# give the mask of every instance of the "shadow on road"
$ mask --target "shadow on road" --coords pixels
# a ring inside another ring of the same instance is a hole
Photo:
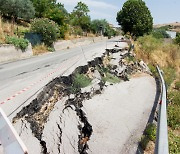
[[[160,83],[159,78],[155,78],[156,84],[156,94],[153,107],[151,111],[151,113],[149,117],[148,121],[146,125],[146,127],[148,123],[152,123],[155,119],[156,121],[156,116],[157,106],[158,104],[161,91]],[[140,143],[139,143],[136,153],[137,154],[144,154],[144,152],[140,145]],[[145,132],[145,130],[143,134],[144,136]]]

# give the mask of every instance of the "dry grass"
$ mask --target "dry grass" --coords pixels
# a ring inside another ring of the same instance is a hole
[[[135,50],[136,55],[138,59],[142,59],[148,64],[156,65],[157,64],[162,68],[168,67],[172,67],[175,68],[177,74],[179,77],[180,71],[180,47],[176,46],[178,45],[170,44],[171,43],[166,44],[162,42],[159,42],[156,46],[156,47],[151,49],[148,51],[147,52],[146,47],[149,48],[148,47],[149,43],[152,47],[154,42],[150,42],[152,41],[145,38],[145,41],[147,42],[135,42],[136,47]],[[144,46],[145,46],[145,47],[141,47]]]
[[[72,34],[71,36],[69,33],[66,33],[65,36],[65,40],[70,40],[78,38],[77,37],[77,36]]]
[[[11,35],[12,36],[14,31],[14,27],[10,24],[12,23],[10,23],[6,21],[7,22],[2,22],[2,25],[4,34],[9,35]]]
[[[43,44],[39,45],[35,45],[37,46],[33,47],[33,55],[38,55],[49,52],[48,49],[48,47]]]
[[[163,71],[164,73],[164,78],[168,88],[168,94],[169,102],[171,99],[172,103],[168,104],[168,125],[171,126],[172,131],[169,131],[169,143],[170,153],[179,153],[180,135],[180,130],[178,129],[179,130],[174,129],[176,125],[177,127],[179,116],[178,112],[179,110],[179,96],[174,95],[176,94],[174,89],[176,82],[178,82],[180,78],[180,47],[177,45],[170,43],[165,43],[162,41],[157,40],[157,41],[150,37],[153,37],[151,36],[145,36],[136,41],[135,44],[135,52],[138,59],[143,59],[147,64],[151,64],[149,66],[157,65],[158,64]],[[153,151],[151,150],[145,149],[147,150],[143,153],[150,153]],[[173,95],[174,101],[171,97],[172,97]],[[177,96],[175,100],[174,96]]]
[[[66,33],[65,36],[65,40],[71,40],[79,38],[81,38],[86,37],[84,38],[89,37],[98,37],[96,35],[91,33],[87,33],[87,36],[83,36],[71,34],[71,35],[68,33]]]
[[[96,35],[92,33],[87,33],[87,36],[90,37],[96,37]]]
[[[26,24],[26,26],[22,25],[25,24],[25,23],[22,22],[20,26],[20,24],[16,24],[16,22],[13,26],[12,22],[4,19],[0,16],[0,43],[3,43],[1,44],[5,43],[5,37],[7,36],[11,36],[18,35],[20,37],[24,37],[25,32],[29,31],[29,24]]]
[[[153,141],[149,141],[149,144],[148,142],[145,152],[144,150],[144,154],[154,154],[155,144]]]
[[[2,20],[0,16],[0,44],[5,42],[5,37],[2,24]]]
[[[159,27],[171,25],[172,26],[180,26],[180,22],[176,22],[172,23],[160,24],[154,25],[155,28],[159,28]]]

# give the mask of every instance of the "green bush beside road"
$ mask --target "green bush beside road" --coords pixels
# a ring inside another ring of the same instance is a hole
[[[20,50],[25,50],[28,46],[29,41],[25,39],[21,38],[13,37],[8,37],[10,36],[6,37],[6,43],[8,44],[12,44],[17,48],[22,49]]]

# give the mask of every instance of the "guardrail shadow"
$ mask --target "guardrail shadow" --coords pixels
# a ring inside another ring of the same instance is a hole
[[[148,121],[146,125],[146,127],[148,123],[152,123],[154,120],[157,121],[157,118],[155,114],[156,114],[158,104],[161,92],[160,79],[156,77],[155,79],[156,83],[156,94],[153,106],[149,117]],[[136,151],[136,154],[144,154],[143,150],[140,145],[140,144],[139,142],[138,147]],[[145,130],[144,129],[143,136],[145,134]]]

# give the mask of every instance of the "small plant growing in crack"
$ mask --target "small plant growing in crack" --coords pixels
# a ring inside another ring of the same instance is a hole
[[[130,56],[130,55],[126,57],[125,60],[127,60],[128,63],[133,62],[135,63],[137,61],[135,57],[134,56]]]
[[[141,139],[140,144],[141,147],[144,151],[146,149],[147,145],[149,142],[150,141],[151,141],[155,142],[156,136],[156,125],[152,123],[149,123],[146,128],[144,134]]]
[[[84,74],[76,73],[75,74],[73,78],[73,81],[71,89],[71,92],[76,93],[82,88],[86,87],[91,84],[92,79],[91,79],[85,75]]]
[[[96,66],[96,68],[100,73],[102,77],[102,80],[105,84],[105,82],[114,83],[119,83],[120,81],[120,79],[116,76],[111,73],[110,72],[111,68],[110,64],[108,67],[104,67]]]
[[[106,74],[105,72],[105,77],[102,78],[102,79],[104,82],[115,83],[113,84],[118,83],[120,82],[120,80],[117,76],[110,74],[112,73],[107,72]]]
[[[96,65],[96,70],[102,75],[100,76],[105,76],[105,73],[110,72],[110,71],[109,67],[99,66],[101,65],[97,66]]]

